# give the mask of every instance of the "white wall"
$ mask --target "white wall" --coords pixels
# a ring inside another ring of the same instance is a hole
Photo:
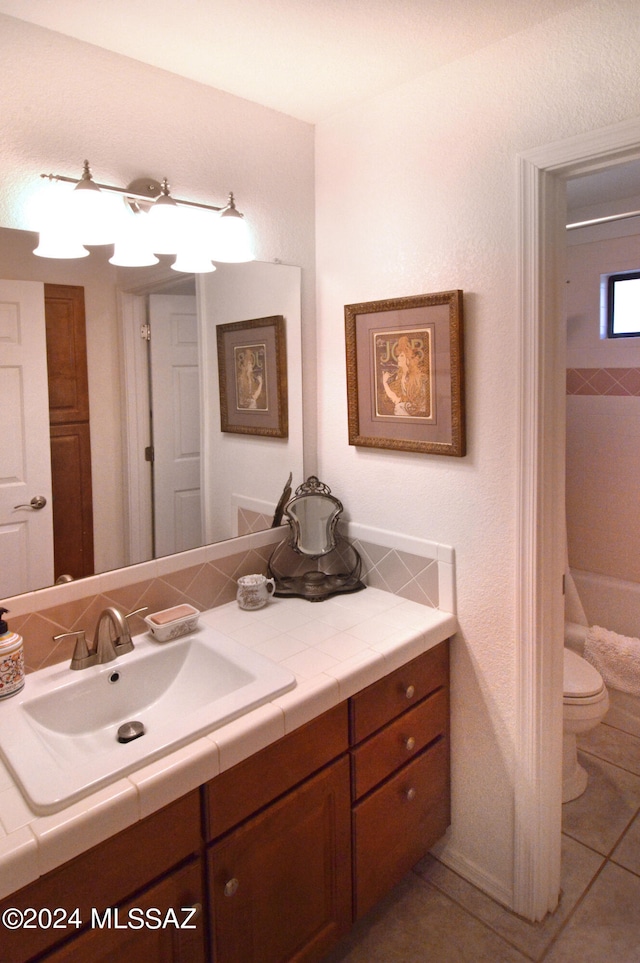
[[[453,650],[453,825],[444,857],[507,903],[512,895],[514,754],[516,713],[515,579],[518,373],[517,232],[516,154],[640,114],[640,77],[636,64],[640,33],[637,2],[605,0],[588,4],[366,102],[319,125],[317,132],[317,229],[319,405],[319,472],[359,522],[435,540],[456,547],[460,633]],[[465,291],[468,455],[462,459],[352,448],[348,445],[343,308],[348,303],[453,289]]]

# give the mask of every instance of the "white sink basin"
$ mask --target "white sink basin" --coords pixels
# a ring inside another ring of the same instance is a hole
[[[52,813],[118,778],[296,686],[294,674],[207,626],[173,642],[157,643],[146,636],[135,637],[135,650],[107,664],[72,672],[66,662],[29,675],[22,693],[0,703],[0,755],[8,765],[33,811],[40,814]],[[118,729],[125,723],[135,721],[143,724],[145,734],[127,743],[119,742]]]

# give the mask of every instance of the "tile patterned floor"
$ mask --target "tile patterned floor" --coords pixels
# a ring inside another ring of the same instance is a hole
[[[562,893],[557,911],[535,925],[515,916],[428,855],[377,908],[356,926],[348,938],[326,959],[325,963],[532,963],[640,963],[640,724],[640,701],[629,716],[629,696],[617,703],[617,693],[612,693],[612,708],[604,722],[580,741],[580,760],[589,773],[589,786],[582,797],[563,806]]]

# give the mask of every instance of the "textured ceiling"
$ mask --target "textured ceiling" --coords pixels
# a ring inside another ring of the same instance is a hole
[[[567,186],[567,195],[569,212],[581,210],[595,204],[612,205],[611,210],[619,213],[622,208],[626,210],[637,210],[635,200],[640,194],[640,161],[629,161],[600,171],[569,180]],[[631,203],[627,206],[616,203],[629,198]]]
[[[582,0],[357,0],[181,0],[7,0],[0,0],[0,12],[65,34],[248,99],[312,123],[331,114],[581,4]]]

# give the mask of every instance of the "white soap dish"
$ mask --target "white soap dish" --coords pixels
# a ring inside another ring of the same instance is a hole
[[[163,642],[178,638],[195,630],[198,625],[200,611],[188,604],[182,604],[151,614],[144,618],[150,633],[156,641]]]

